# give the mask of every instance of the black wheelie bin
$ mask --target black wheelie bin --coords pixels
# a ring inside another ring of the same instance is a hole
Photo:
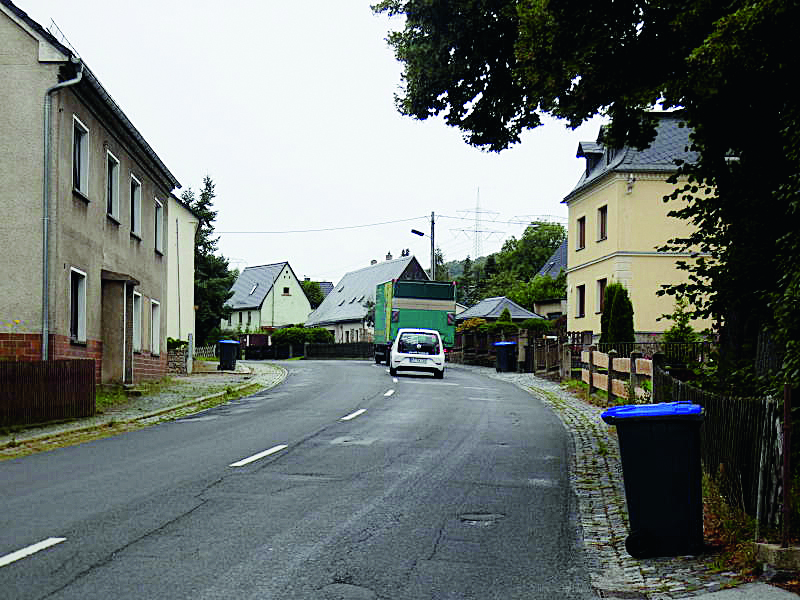
[[[236,363],[238,356],[240,342],[232,340],[219,340],[219,346],[220,362],[218,366],[218,370],[224,370],[235,371],[236,367]]]
[[[703,524],[702,479],[700,452],[700,427],[705,414],[702,407],[687,401],[656,404],[618,406],[605,411],[601,416],[606,423],[617,427],[630,529],[630,533],[626,540],[626,550],[635,558],[699,554],[703,549]]]
[[[516,372],[516,342],[508,341],[494,342],[496,357],[496,372]]]

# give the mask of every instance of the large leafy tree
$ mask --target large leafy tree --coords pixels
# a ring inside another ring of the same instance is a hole
[[[325,297],[318,282],[307,280],[301,281],[301,286],[309,302],[312,309],[316,309],[324,300]]]
[[[215,197],[215,185],[210,177],[206,176],[203,181],[203,186],[197,197],[189,187],[182,195],[182,200],[190,206],[199,219],[195,240],[195,303],[197,307],[195,315],[195,326],[198,346],[216,342],[212,334],[219,326],[221,320],[229,317],[231,308],[225,306],[225,302],[232,296],[231,288],[236,279],[236,273],[230,270],[228,261],[224,256],[216,254],[218,238],[214,236],[214,223],[217,213],[213,208],[213,201]]]
[[[396,100],[400,112],[421,119],[437,115],[462,130],[468,143],[497,152],[519,141],[522,130],[538,126],[541,112],[563,118],[573,127],[599,112],[610,116],[609,144],[646,146],[655,132],[646,112],[654,106],[683,109],[700,161],[682,168],[687,187],[676,195],[686,202],[675,209],[675,215],[696,224],[696,233],[685,240],[675,240],[672,249],[699,249],[710,257],[684,266],[689,272],[689,283],[666,291],[687,296],[697,316],[713,316],[724,349],[720,372],[724,377],[753,365],[759,335],[768,330],[785,351],[780,378],[797,386],[800,381],[800,337],[796,318],[800,288],[800,266],[794,258],[800,250],[798,162],[798,101],[792,89],[800,58],[789,46],[800,14],[800,3],[788,0],[712,2],[625,0],[598,4],[572,0],[385,0],[372,7],[376,12],[405,16],[405,26],[388,38],[404,68],[403,87]]]

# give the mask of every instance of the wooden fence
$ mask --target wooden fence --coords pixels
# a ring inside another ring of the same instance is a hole
[[[25,425],[67,419],[93,416],[95,412],[95,361],[91,359],[73,359],[69,360],[34,361],[0,361],[0,425]]]
[[[650,392],[645,386],[645,381],[650,381],[652,386],[653,360],[649,359],[644,359],[639,352],[632,352],[628,357],[619,357],[614,349],[606,353],[597,351],[594,346],[590,346],[589,351],[581,351],[581,361],[587,366],[581,369],[581,379],[589,385],[588,392],[589,396],[597,389],[607,391],[610,401],[613,396],[633,402],[642,400],[649,402]]]
[[[349,343],[333,343],[329,344],[319,343],[310,343],[305,345],[305,358],[310,359],[341,359],[346,358],[373,359],[375,354],[374,349],[374,344],[370,342],[351,342]]]
[[[705,418],[701,427],[701,458],[704,470],[716,480],[724,496],[731,505],[740,507],[764,525],[773,526],[779,524],[782,492],[783,433],[778,403],[771,398],[745,398],[719,395],[702,390],[672,377],[664,368],[659,355],[654,358],[653,387],[653,402],[689,401],[704,407]]]

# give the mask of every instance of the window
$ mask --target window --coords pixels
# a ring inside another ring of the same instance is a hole
[[[576,318],[581,318],[585,316],[585,285],[576,286],[577,297],[576,298]]]
[[[253,285],[249,293],[249,295],[252,295],[256,290],[258,286],[258,283],[257,283]]]
[[[84,196],[88,196],[88,129],[75,117],[73,117],[73,189],[79,192]]]
[[[70,274],[70,339],[75,342],[86,342],[86,274],[83,272],[71,267]]]
[[[107,151],[106,188],[107,214],[111,216],[115,220],[119,221],[119,160],[109,151]]]
[[[601,279],[597,280],[597,299],[598,313],[602,313],[604,310],[605,291],[607,283],[606,277]]]
[[[290,295],[289,288],[290,287],[284,287],[283,290],[283,295],[286,296]]]
[[[142,297],[140,293],[134,291],[133,298],[133,314],[132,318],[133,326],[133,348],[134,352],[140,352],[142,344]]]
[[[251,324],[252,320],[252,315],[251,311],[248,311],[247,314],[247,322],[248,328]]]
[[[130,213],[131,233],[138,236],[141,236],[141,183],[131,173],[130,188]]]
[[[607,240],[607,206],[603,206],[598,209],[598,241]]]
[[[579,250],[585,248],[586,218],[581,216],[577,221],[577,249]]]
[[[154,242],[155,244],[155,250],[161,254],[163,251],[163,204],[157,199],[155,199],[154,204],[155,208],[154,212],[155,214],[154,218],[155,220],[154,224],[155,238]]]
[[[238,312],[238,323],[241,328],[243,321],[243,319],[242,312]]]
[[[151,300],[151,354],[156,355],[160,354],[160,303],[155,300]]]

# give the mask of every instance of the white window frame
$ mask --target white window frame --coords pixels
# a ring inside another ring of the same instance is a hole
[[[580,284],[576,286],[576,308],[575,318],[585,318],[586,314],[586,293],[585,284]]]
[[[142,348],[143,301],[142,295],[138,292],[134,291],[133,296],[133,308],[132,312],[133,334],[133,352],[141,352]]]
[[[163,237],[164,233],[163,230],[164,212],[163,203],[158,198],[154,198],[154,246],[156,251],[163,254]]]
[[[607,204],[597,208],[597,242],[607,240],[608,236],[608,206]]]
[[[161,320],[160,315],[160,302],[151,298],[151,340],[150,349],[151,355],[158,356],[160,353],[160,324]]]
[[[603,301],[605,289],[608,284],[608,278],[606,277],[596,279],[596,308],[597,306],[596,314],[602,314],[604,308],[603,305]]]
[[[86,299],[87,273],[71,266],[70,271],[69,287],[70,307],[70,337],[72,341],[83,343],[87,342],[86,329]],[[73,277],[76,275],[80,277],[78,288],[78,295],[77,299],[73,297]],[[77,302],[77,324],[74,324],[73,317],[75,302]],[[73,331],[77,327],[76,333],[73,337]]]
[[[110,150],[106,150],[106,204],[107,214],[119,223],[119,183],[120,161]]]
[[[586,245],[586,216],[584,215],[577,218],[576,237],[576,250],[580,250],[585,249]]]
[[[88,198],[89,168],[88,145],[89,147],[89,129],[80,120],[77,116],[73,115],[73,124],[72,141],[73,155],[72,157],[73,189]],[[76,183],[76,165],[75,165],[76,154],[78,155],[77,176],[78,181]],[[79,140],[76,140],[76,129],[80,131],[81,136]]]
[[[130,203],[131,233],[141,238],[141,207],[142,185],[140,181],[131,173],[130,180]]]

